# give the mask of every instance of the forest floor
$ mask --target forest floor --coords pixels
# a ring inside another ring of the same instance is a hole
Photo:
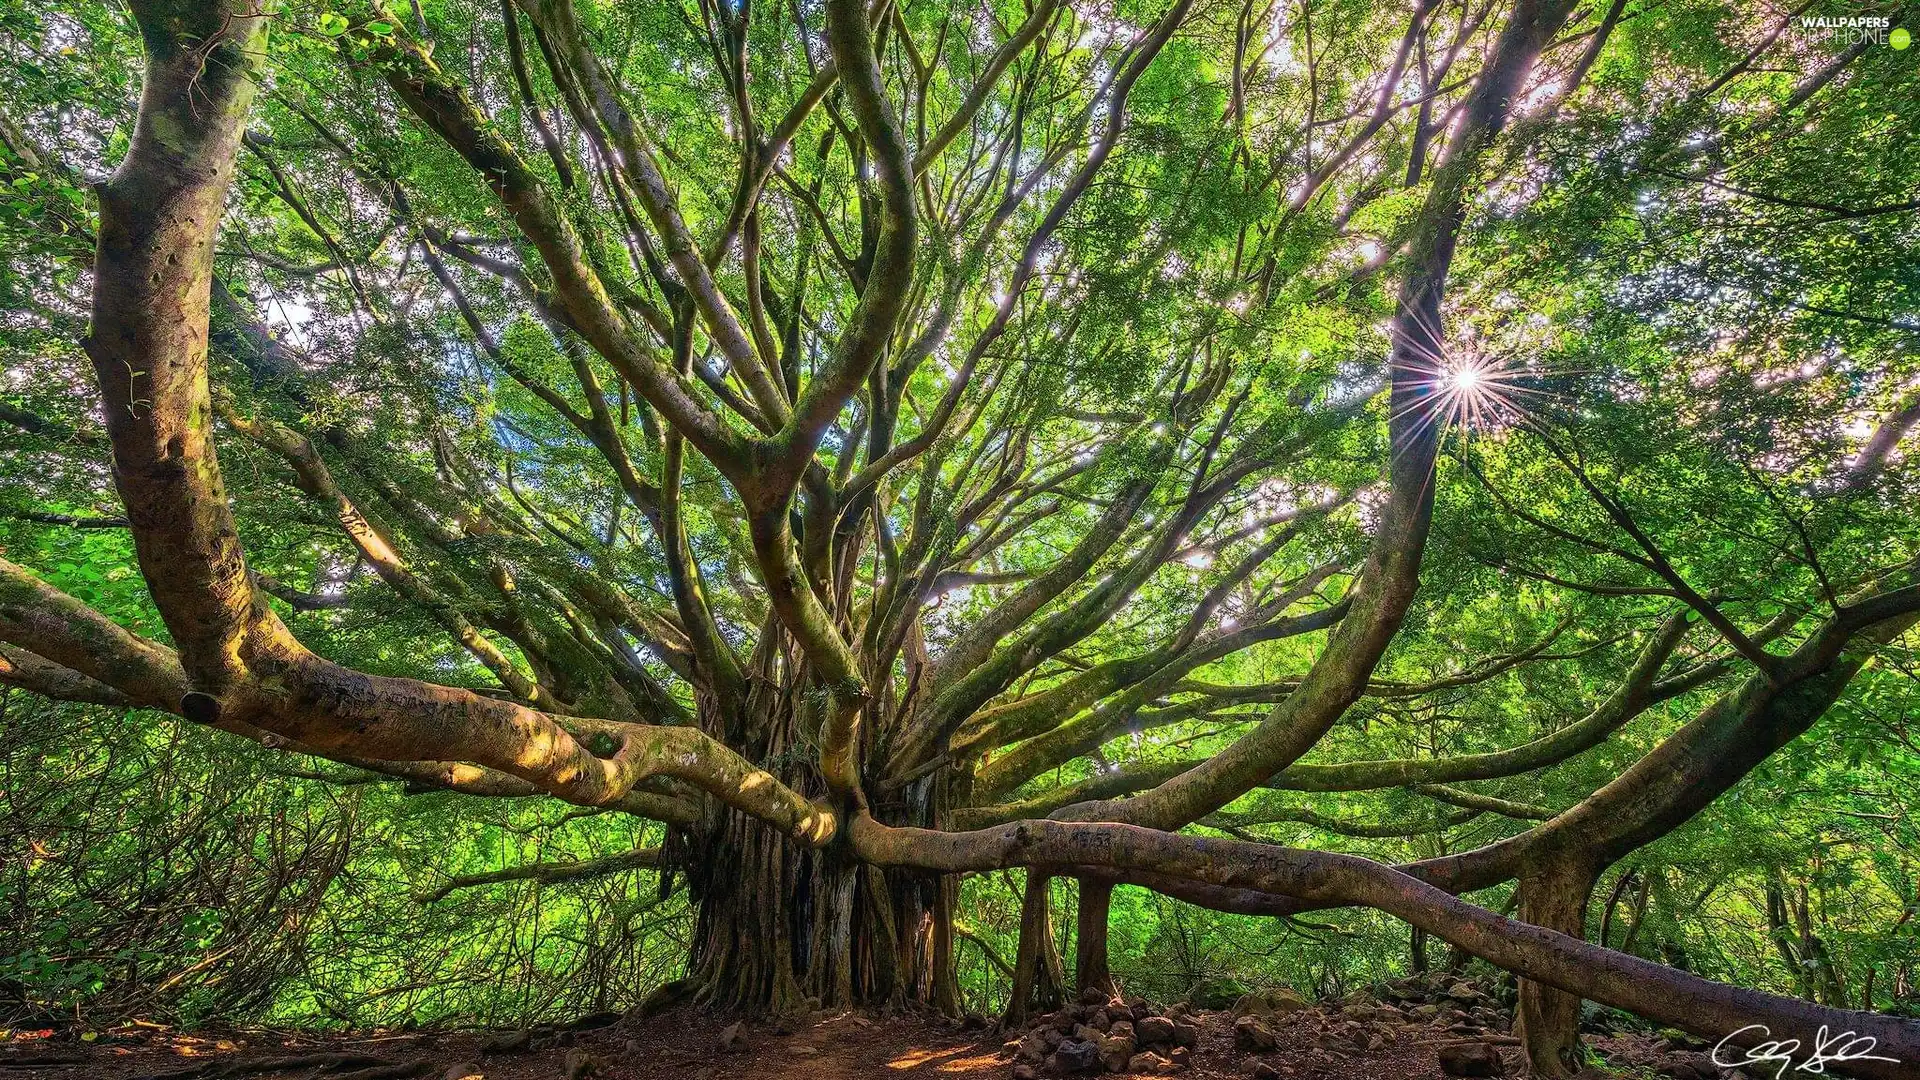
[[[646,1019],[603,1017],[604,1026],[510,1034],[418,1033],[325,1037],[266,1032],[186,1033],[151,1027],[116,1029],[83,1043],[35,1032],[15,1032],[0,1040],[0,1080],[190,1080],[245,1077],[249,1080],[464,1080],[732,1080],[852,1080],[868,1078],[1010,1078],[1057,1075],[1050,1062],[1022,1067],[1014,1046],[1022,1031],[965,1030],[958,1022],[912,1015],[881,1017],[845,1012],[818,1014],[812,1022],[786,1034],[764,1025],[730,1025],[689,1007]],[[1327,1004],[1270,1020],[1275,1046],[1262,1050],[1236,1048],[1235,1017],[1226,1011],[1192,1014],[1200,1035],[1180,1068],[1162,1064],[1157,1072],[1200,1080],[1444,1080],[1439,1048],[1471,1041],[1504,1058],[1498,1067],[1504,1075],[1517,1075],[1517,1052],[1497,1021],[1475,1036],[1441,1022],[1354,1021],[1350,1005]],[[1616,1035],[1594,1039],[1594,1045],[1633,1076],[1709,1080],[1724,1074],[1698,1066],[1703,1055],[1681,1052],[1648,1035]]]

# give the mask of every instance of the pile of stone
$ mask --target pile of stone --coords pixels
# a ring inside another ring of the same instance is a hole
[[[1237,1050],[1244,1052],[1259,1052],[1272,1049],[1277,1045],[1276,1021],[1312,1008],[1302,996],[1287,987],[1246,992],[1232,1006],[1234,1043]]]
[[[1076,1002],[1038,1019],[1008,1049],[1015,1060],[1014,1080],[1033,1080],[1043,1074],[1066,1075],[1091,1073],[1172,1074],[1186,1067],[1200,1037],[1200,1027],[1185,1005],[1178,1004],[1163,1010],[1136,996],[1110,998],[1102,992],[1089,990]]]
[[[1356,991],[1339,1000],[1310,1005],[1299,995],[1283,988],[1249,995],[1234,1006],[1233,1032],[1237,1050],[1258,1054],[1281,1042],[1281,1030],[1286,1028],[1285,1044],[1323,1064],[1377,1053],[1407,1042],[1429,1045],[1453,1041],[1471,1029],[1465,1022],[1456,1029],[1447,1014],[1416,1018],[1409,1008],[1380,1000],[1365,991]]]
[[[1391,981],[1376,987],[1381,1003],[1375,1011],[1378,1017],[1394,1007],[1411,1022],[1427,1024],[1441,1070],[1451,1077],[1500,1077],[1518,1064],[1517,1040],[1506,1034],[1511,1028],[1511,984],[1493,986],[1440,971]],[[1591,1046],[1612,1070],[1667,1080],[1719,1080],[1729,1074],[1714,1066],[1706,1043],[1676,1031],[1653,1033],[1615,1030],[1625,1016],[1590,1005],[1581,1024]],[[1596,1079],[1610,1075],[1597,1069],[1579,1075]],[[1351,1004],[1341,1013],[1353,1015]]]
[[[1503,1072],[1502,1050],[1517,1042],[1505,1033],[1511,1024],[1494,991],[1475,982],[1450,976],[1417,976],[1353,992],[1340,999],[1314,1003],[1286,987],[1246,992],[1233,1002],[1229,1019],[1235,1051],[1258,1056],[1278,1048],[1285,1049],[1292,1064],[1318,1074],[1347,1067],[1347,1063],[1370,1057],[1405,1062],[1410,1055],[1432,1054],[1443,1071],[1452,1076],[1497,1076]],[[1260,1080],[1292,1075],[1289,1070],[1261,1060],[1250,1075]]]
[[[1337,1075],[1368,1059],[1405,1065],[1423,1058],[1449,1077],[1511,1077],[1519,1067],[1519,1040],[1512,1035],[1512,986],[1436,971],[1378,983],[1335,1000],[1312,1002],[1286,987],[1253,990],[1224,978],[1198,985],[1187,1002],[1162,1009],[1134,996],[1113,999],[1096,992],[1036,1020],[1006,1048],[1015,1080],[1103,1073],[1166,1075],[1184,1071],[1205,1036],[1210,1053],[1225,1054],[1229,1035],[1233,1052],[1249,1056],[1253,1080],[1294,1080],[1304,1068],[1309,1075]],[[1669,1080],[1719,1080],[1703,1045],[1677,1032],[1589,1034],[1589,1043],[1610,1065]],[[1597,1080],[1603,1073],[1581,1074],[1581,1080]]]
[[[1511,1029],[1511,1012],[1496,990],[1484,984],[1446,972],[1415,974],[1377,986],[1381,1010],[1396,1010],[1411,1023],[1424,1025],[1439,1038],[1431,1040],[1439,1068],[1450,1077],[1494,1077],[1506,1072],[1504,1049],[1514,1046],[1518,1041],[1504,1034]]]
[[[1473,980],[1440,972],[1414,975],[1386,982],[1379,987],[1379,998],[1382,1002],[1394,1004],[1413,1019],[1430,1023],[1436,1022],[1468,1029],[1464,1034],[1490,1030],[1505,1031],[1511,1025],[1505,1005],[1491,989]]]
[[[1719,1080],[1724,1076],[1764,1078],[1774,1080],[1778,1068],[1751,1068],[1724,1072],[1715,1063],[1708,1043],[1677,1031],[1667,1031],[1659,1033],[1629,1032],[1590,1038],[1587,1043],[1611,1068],[1627,1073],[1662,1077],[1668,1080]]]

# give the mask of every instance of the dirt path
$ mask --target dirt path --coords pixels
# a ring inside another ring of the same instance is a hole
[[[762,1025],[728,1025],[698,1010],[682,1009],[646,1020],[603,1018],[605,1026],[514,1035],[451,1033],[373,1035],[350,1038],[319,1038],[261,1032],[218,1034],[130,1028],[108,1033],[90,1044],[32,1035],[0,1039],[0,1080],[398,1080],[402,1078],[512,1080],[846,1080],[965,1078],[1012,1080],[1017,1062],[1008,1042],[1021,1033],[961,1029],[953,1022],[914,1015],[884,1018],[833,1012],[790,1034]],[[1255,1053],[1236,1049],[1232,1016],[1224,1012],[1198,1014],[1200,1034],[1189,1063],[1171,1074],[1191,1080],[1445,1080],[1436,1048],[1463,1037],[1457,1029],[1414,1023],[1357,1023],[1338,1006],[1322,1006],[1272,1020],[1275,1048]],[[1515,1075],[1515,1052],[1496,1026],[1481,1038],[1506,1057],[1504,1072]],[[1648,1059],[1639,1075],[1679,1076]]]
[[[497,1049],[481,1036],[465,1034],[395,1035],[333,1040],[255,1033],[185,1035],[162,1031],[121,1031],[90,1044],[42,1039],[0,1041],[0,1080],[133,1080],[203,1069],[202,1076],[217,1077],[236,1066],[271,1058],[305,1058],[308,1065],[244,1073],[251,1080],[338,1080],[381,1067],[376,1060],[400,1064],[431,1063],[428,1080],[439,1080],[451,1066],[471,1062],[487,1080],[565,1080],[569,1061],[591,1056],[594,1080],[861,1080],[869,1078],[1010,1078],[1013,1068],[1000,1033],[956,1031],[952,1025],[914,1017],[874,1018],[848,1013],[829,1014],[799,1032],[782,1036],[763,1026],[744,1025],[730,1050],[719,1049],[725,1026],[698,1012],[683,1010],[644,1021],[624,1021],[606,1028],[536,1037],[532,1048]],[[1343,1055],[1318,1048],[1308,1023],[1282,1026],[1283,1045],[1258,1056],[1234,1052],[1228,1016],[1208,1016],[1192,1065],[1178,1075],[1200,1080],[1249,1077],[1257,1061],[1268,1061],[1283,1075],[1308,1080],[1441,1080],[1431,1049],[1413,1044]],[[321,1054],[348,1055],[329,1068],[313,1064]]]

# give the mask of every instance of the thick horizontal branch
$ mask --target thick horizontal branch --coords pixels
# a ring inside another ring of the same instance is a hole
[[[54,663],[22,648],[10,645],[0,645],[0,687],[13,687],[29,691],[50,699],[124,708],[130,704],[126,696],[112,687]]]
[[[1704,1037],[1748,1046],[1762,1038],[1750,1025],[1770,1024],[1774,1037],[1810,1038],[1817,1027],[1878,1038],[1879,1052],[1897,1060],[1920,1060],[1920,1023],[1895,1017],[1836,1009],[1722,984],[1495,914],[1382,864],[1352,856],[1219,839],[1184,836],[1124,825],[1026,821],[965,834],[883,826],[863,814],[850,824],[854,851],[872,863],[954,873],[1023,866],[1071,874],[1079,867],[1148,872],[1216,888],[1372,907],[1396,916],[1506,970]],[[1896,1080],[1907,1075],[1907,1065],[1862,1061],[1853,1066],[1870,1080]]]
[[[102,529],[125,529],[129,523],[123,516],[88,516],[25,510],[0,510],[0,516],[30,523],[85,530]]]
[[[1244,813],[1219,812],[1202,819],[1202,824],[1238,835],[1238,831],[1262,825],[1286,823],[1302,824],[1321,831],[1341,836],[1366,839],[1402,838],[1440,832],[1465,823],[1479,815],[1481,809],[1468,809],[1441,816],[1398,822],[1366,823],[1335,818],[1304,808],[1271,806]]]
[[[1543,806],[1498,798],[1440,784],[1420,784],[1413,787],[1415,792],[1443,802],[1478,812],[1489,812],[1516,819],[1527,820],[1548,820],[1557,815],[1555,810]]]
[[[460,890],[505,882],[530,881],[542,886],[583,880],[660,865],[661,850],[655,848],[641,848],[604,857],[574,862],[535,862],[491,872],[452,876],[435,887],[416,893],[415,900],[422,904],[435,903]]]

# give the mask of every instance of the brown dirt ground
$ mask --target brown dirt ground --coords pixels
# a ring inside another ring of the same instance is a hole
[[[483,1053],[484,1035],[463,1033],[379,1034],[348,1038],[309,1037],[282,1033],[183,1033],[145,1028],[118,1029],[91,1043],[32,1037],[0,1040],[0,1080],[137,1080],[209,1065],[203,1076],[235,1075],[229,1067],[267,1057],[345,1052],[399,1062],[430,1062],[427,1080],[439,1080],[446,1068],[462,1062],[476,1063],[487,1080],[565,1080],[569,1050],[584,1050],[600,1063],[593,1080],[829,1080],[975,1078],[1007,1080],[1013,1071],[1000,1033],[958,1030],[952,1023],[913,1015],[882,1018],[832,1012],[792,1035],[748,1024],[739,1047],[727,1053],[717,1049],[723,1021],[690,1008],[550,1038],[539,1050]],[[1442,1080],[1432,1045],[1448,1036],[1415,1028],[1403,1029],[1390,1044],[1374,1051],[1325,1050],[1314,1045],[1320,1021],[1316,1010],[1278,1022],[1279,1048],[1257,1055],[1235,1052],[1227,1013],[1208,1014],[1192,1066],[1176,1074],[1191,1080],[1245,1080],[1262,1060],[1297,1080]],[[312,1067],[244,1073],[253,1080],[348,1080],[363,1063],[324,1071]]]

